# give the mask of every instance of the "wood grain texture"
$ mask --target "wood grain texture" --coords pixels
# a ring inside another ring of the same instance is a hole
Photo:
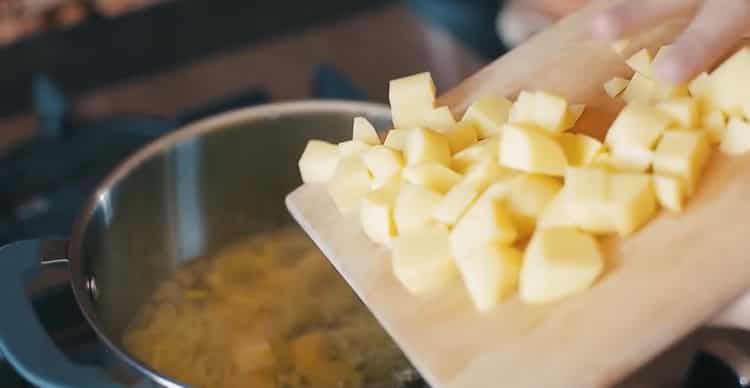
[[[355,219],[340,216],[323,185],[304,185],[289,195],[286,202],[292,214],[356,291],[433,387],[585,388],[611,386],[689,332],[744,291],[750,282],[750,267],[745,246],[750,217],[750,156],[732,159],[716,154],[703,180],[703,184],[682,215],[662,215],[633,236],[624,240],[613,239],[604,242],[609,270],[590,291],[558,303],[539,306],[524,305],[515,297],[487,314],[476,313],[460,280],[438,293],[423,297],[410,296],[392,274],[388,250],[368,241]],[[480,94],[495,93],[512,96],[522,89],[544,89],[560,93],[576,103],[590,104],[583,123],[585,132],[602,134],[621,105],[607,97],[601,85],[612,76],[629,74],[622,59],[612,52],[608,44],[589,39],[588,24],[601,1],[573,16],[494,63],[440,99],[459,113]],[[634,46],[654,47],[670,41],[685,23],[678,20],[635,38]]]

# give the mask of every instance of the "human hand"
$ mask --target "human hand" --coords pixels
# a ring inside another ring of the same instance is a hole
[[[554,23],[560,18],[576,10],[589,1],[587,0],[509,0],[498,16],[497,23],[497,30],[500,37],[507,46],[513,47],[521,43],[543,29]]]
[[[593,30],[596,36],[607,39],[619,39],[689,11],[696,10],[693,18],[686,30],[679,36],[668,53],[656,61],[655,70],[658,77],[668,82],[681,83],[689,80],[701,72],[706,70],[730,52],[750,29],[750,1],[746,0],[631,0],[621,2],[608,8],[594,19]]]

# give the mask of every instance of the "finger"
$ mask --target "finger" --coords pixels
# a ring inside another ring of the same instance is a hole
[[[525,0],[533,6],[544,13],[557,17],[563,17],[585,5],[589,0]]]
[[[704,5],[696,17],[681,36],[677,40],[669,51],[655,63],[655,69],[658,77],[670,82],[679,83],[686,81],[706,69],[727,54],[741,39],[750,26],[750,1],[726,0],[708,0]]]
[[[605,39],[618,39],[653,26],[669,18],[690,10],[695,6],[695,0],[633,0],[621,2],[606,9],[594,18],[592,28],[595,36]]]

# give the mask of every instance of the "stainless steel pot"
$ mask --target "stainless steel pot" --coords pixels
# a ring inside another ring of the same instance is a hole
[[[135,313],[160,283],[184,263],[247,235],[290,222],[282,199],[300,182],[297,170],[297,161],[307,139],[318,138],[340,141],[349,137],[353,116],[365,116],[382,129],[389,125],[389,112],[383,105],[337,101],[311,101],[275,104],[228,113],[190,125],[145,147],[116,168],[93,194],[80,214],[69,241],[23,241],[0,248],[0,350],[22,375],[36,385],[44,387],[97,387],[122,386],[100,371],[72,364],[57,350],[36,319],[23,287],[23,279],[38,272],[43,263],[64,261],[71,272],[71,284],[82,312],[101,339],[115,355],[153,382],[168,386],[181,385],[132,357],[120,344],[123,332]]]

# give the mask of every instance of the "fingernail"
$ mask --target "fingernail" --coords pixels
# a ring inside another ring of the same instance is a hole
[[[602,13],[594,18],[592,22],[592,31],[595,36],[605,39],[612,40],[616,39],[620,37],[620,29],[617,20],[613,18],[611,14],[607,13]]]

